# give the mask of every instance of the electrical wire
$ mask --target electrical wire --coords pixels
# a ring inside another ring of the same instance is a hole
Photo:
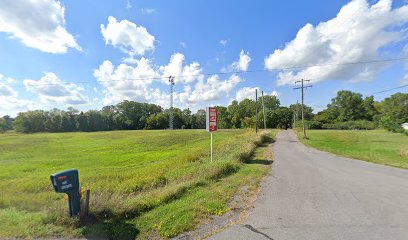
[[[404,87],[408,87],[408,84],[404,84],[406,85],[403,85],[396,87],[380,91],[376,92],[375,92],[369,95],[373,95],[382,93],[390,91],[397,89],[404,88]]]
[[[235,71],[225,71],[208,73],[188,75],[178,75],[172,77],[179,78],[196,77],[218,75],[240,74],[249,73],[263,72],[278,71],[284,71],[291,70],[308,68],[313,67],[341,66],[347,65],[366,64],[387,62],[400,61],[404,60],[408,60],[408,57],[402,57],[400,58],[382,59],[378,60],[360,61],[355,62],[335,63],[320,64],[308,65],[295,66],[278,68],[262,69],[255,70]],[[146,81],[161,80],[168,79],[169,76],[161,76],[159,77],[132,78],[121,79],[117,79],[101,80],[96,82],[109,82],[132,81]],[[28,84],[26,86],[33,86],[33,87],[37,86],[58,85],[64,84],[65,82],[60,83]],[[67,84],[82,84],[95,83],[95,81],[83,81],[79,82],[67,82]]]

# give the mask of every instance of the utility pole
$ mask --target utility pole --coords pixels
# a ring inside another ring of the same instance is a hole
[[[304,82],[310,82],[310,80],[306,80],[302,79],[300,81],[296,81],[295,84],[295,85],[300,82],[302,86],[294,88],[295,89],[301,89],[301,98],[302,104],[301,108],[302,118],[302,126],[303,130],[304,138],[307,138],[305,127],[304,120],[304,89],[310,87],[312,87],[312,85],[304,86]]]
[[[257,105],[258,101],[258,98],[257,89],[255,89],[256,91],[255,90],[256,98],[256,133],[258,133],[258,103]]]
[[[266,131],[266,121],[265,112],[264,99],[264,95],[262,90],[261,94],[262,92],[262,106],[263,116],[264,128]]]
[[[169,123],[169,129],[172,130],[173,130],[173,116],[174,118],[173,113],[173,90],[174,82],[174,78],[173,76],[169,76],[170,88],[170,106]]]

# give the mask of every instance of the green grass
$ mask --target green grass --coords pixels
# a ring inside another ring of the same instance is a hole
[[[248,185],[254,188],[268,171],[268,165],[245,163],[254,152],[256,146],[260,144],[260,137],[249,131],[243,130],[220,131],[214,134],[214,162],[209,161],[209,134],[202,130],[181,130],[177,131],[126,131],[83,133],[57,133],[23,134],[9,133],[0,135],[0,238],[15,237],[27,238],[44,237],[106,237],[116,239],[131,239],[137,236],[142,238],[152,236],[171,237],[193,228],[208,216],[228,212],[228,203],[242,185]],[[50,174],[70,168],[79,169],[81,186],[86,189],[91,189],[91,223],[85,224],[67,217],[67,202],[63,195],[53,192],[49,178]]]
[[[366,130],[362,131],[354,130],[308,130],[307,133],[309,139],[302,139],[302,134],[298,133],[299,139],[304,143],[312,147],[339,155],[352,158],[359,159],[375,163],[408,169],[408,138],[406,135],[389,132],[385,130]]]

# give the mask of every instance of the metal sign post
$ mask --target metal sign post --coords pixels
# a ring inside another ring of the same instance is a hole
[[[213,160],[213,135],[212,133],[217,131],[218,129],[218,118],[217,109],[214,107],[207,107],[206,110],[206,131],[209,132],[210,132],[211,138],[211,144],[210,142],[211,148],[210,147],[211,154],[210,152],[211,159],[211,163]]]

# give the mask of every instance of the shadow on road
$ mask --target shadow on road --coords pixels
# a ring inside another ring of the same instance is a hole
[[[271,165],[273,162],[273,160],[249,160],[245,163],[248,164],[258,164],[267,165]]]

